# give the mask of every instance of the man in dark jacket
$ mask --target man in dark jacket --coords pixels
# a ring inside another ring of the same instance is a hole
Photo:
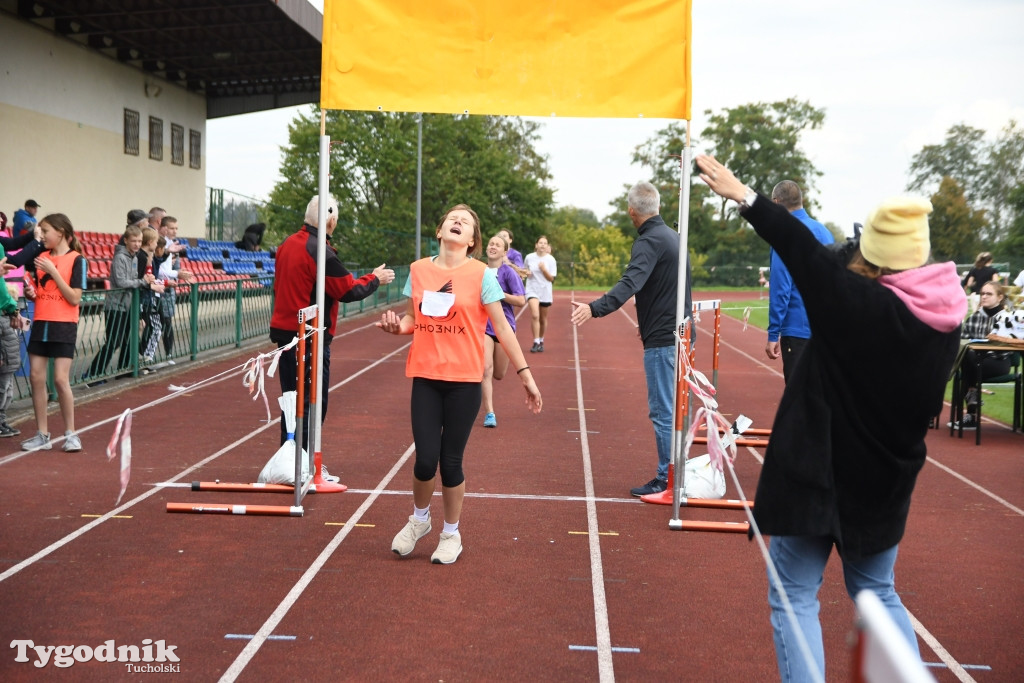
[[[270,326],[270,338],[280,348],[292,341],[297,333],[298,310],[316,304],[318,214],[319,210],[319,196],[313,196],[307,207],[303,226],[283,242],[277,250],[274,285],[274,304]],[[394,271],[382,264],[370,273],[357,279],[342,264],[334,247],[327,244],[325,265],[325,305],[327,309],[320,322],[327,328],[323,338],[323,360],[321,370],[321,423],[326,418],[330,380],[330,345],[336,330],[339,301],[350,302],[362,300],[376,291],[379,285],[391,283],[395,277]],[[297,352],[294,347],[281,354],[278,371],[282,392],[295,391],[297,387]],[[334,197],[327,197],[327,213],[326,234],[329,240],[337,224],[338,206]],[[302,443],[308,445],[306,437],[309,415],[307,390],[303,424],[297,426],[302,432]],[[281,425],[281,444],[287,440],[286,424],[282,416]]]
[[[667,226],[660,214],[660,197],[656,186],[643,180],[632,187],[628,194],[628,213],[639,234],[632,247],[630,261],[619,282],[602,297],[589,303],[573,302],[572,322],[578,326],[593,317],[602,317],[618,309],[635,295],[640,334],[644,348],[644,365],[648,390],[649,413],[654,427],[658,458],[657,476],[645,485],[631,489],[631,495],[639,496],[666,491],[673,430],[673,400],[675,388],[675,335],[679,256],[679,234]],[[687,279],[685,293],[685,311],[692,311],[689,269],[687,261]]]

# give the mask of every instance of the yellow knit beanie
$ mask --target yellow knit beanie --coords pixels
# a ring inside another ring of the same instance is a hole
[[[919,267],[927,262],[930,252],[930,240],[927,216],[932,210],[932,204],[927,200],[919,197],[901,196],[887,199],[868,216],[860,240],[860,248],[865,259],[877,266],[899,271]]]

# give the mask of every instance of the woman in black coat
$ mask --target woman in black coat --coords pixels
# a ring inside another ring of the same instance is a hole
[[[786,609],[778,585],[771,581],[769,600],[779,669],[784,682],[824,679],[824,661],[817,594],[833,545],[841,556],[847,589],[852,599],[864,588],[877,594],[916,653],[916,636],[894,586],[894,564],[907,519],[912,491],[926,455],[925,439],[930,419],[940,411],[945,384],[959,347],[959,329],[968,305],[953,263],[928,264],[930,246],[927,216],[932,206],[923,198],[901,197],[884,202],[866,220],[858,248],[850,256],[829,250],[782,207],[749,189],[712,157],[697,158],[702,178],[717,195],[740,202],[740,213],[782,258],[803,298],[813,335],[787,383],[774,422],[752,511],[761,532],[771,536],[770,557],[794,613]]]

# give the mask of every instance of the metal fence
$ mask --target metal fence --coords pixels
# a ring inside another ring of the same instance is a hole
[[[131,308],[117,319],[103,310],[106,298],[119,290],[90,290],[83,293],[75,353],[71,370],[72,386],[117,378],[125,379],[146,374],[148,368],[163,366],[182,360],[195,360],[204,352],[241,346],[244,341],[261,337],[268,338],[273,302],[273,276],[255,276],[251,278],[179,285],[171,325],[173,342],[169,350],[162,340],[152,361],[143,360],[141,345],[147,326],[147,317],[141,308],[138,289],[131,290]],[[339,318],[349,317],[379,307],[385,307],[401,300],[403,287],[408,275],[408,266],[395,268],[397,279],[360,302],[339,304]],[[15,372],[14,399],[30,397],[29,364],[26,348],[29,334],[23,333],[21,343],[21,367]],[[90,373],[90,366],[108,341],[112,340],[117,348],[108,348],[109,360],[105,367]],[[53,369],[51,360],[48,376],[49,400],[57,400],[52,378]],[[108,329],[108,323],[116,328],[121,324],[127,328],[123,344],[118,344],[118,329]],[[354,278],[366,273],[353,272]]]

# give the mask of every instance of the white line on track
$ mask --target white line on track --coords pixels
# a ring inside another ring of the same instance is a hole
[[[584,480],[587,500],[588,536],[589,540],[596,637],[596,647],[599,671],[599,680],[603,683],[610,683],[615,680],[610,631],[604,579],[596,505],[594,501],[593,474],[589,448],[589,443],[584,406],[577,327],[572,325],[575,366],[575,377],[580,428],[580,440],[584,471]]]
[[[28,558],[0,573],[0,583],[90,531],[110,519],[159,492],[164,487],[156,486],[150,490],[134,498],[42,549]],[[164,483],[171,484],[180,480],[226,453],[238,447],[279,422],[280,418],[276,418],[243,436],[232,443],[184,470]],[[407,343],[370,364],[331,387],[329,391],[335,390],[364,373],[386,361],[406,348],[409,344]],[[148,406],[168,400],[184,392],[177,392],[146,405]],[[115,417],[91,425],[86,429],[91,429],[116,419]]]
[[[228,683],[234,681],[263,645],[271,636],[275,629],[295,604],[312,581],[362,517],[377,499],[378,495],[374,493],[364,501],[304,573],[277,607],[220,678],[220,683]],[[411,444],[379,484],[377,489],[384,489],[405,464],[415,450],[415,444]]]

